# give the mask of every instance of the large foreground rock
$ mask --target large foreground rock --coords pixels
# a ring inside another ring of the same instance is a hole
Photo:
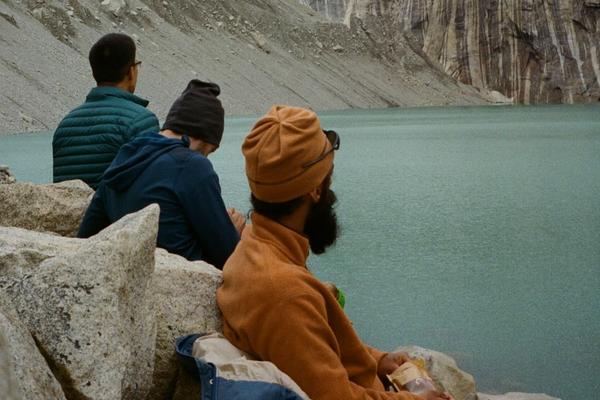
[[[0,296],[0,392],[3,400],[65,400],[65,396],[58,382],[53,375],[45,360],[37,348],[33,339],[14,311],[6,296]]]
[[[459,369],[455,361],[450,357],[442,353],[426,349],[416,346],[399,347],[396,351],[403,351],[408,353],[411,357],[416,358],[425,359],[427,370],[436,383],[437,383],[452,395],[455,400],[476,400],[477,398],[475,383],[473,376]]]
[[[77,232],[82,218],[94,191],[81,180],[63,182],[56,184],[48,184],[40,185],[23,182],[14,183],[9,185],[0,185],[0,226],[7,226],[18,227],[30,230],[53,232],[65,236],[75,236]]]
[[[222,272],[203,261],[189,262],[184,258],[167,252],[161,249],[156,249],[156,263],[153,284],[156,296],[157,314],[157,335],[154,380],[152,389],[150,393],[150,399],[162,400],[171,396],[174,390],[178,372],[178,361],[174,349],[176,337],[192,333],[203,333],[221,331],[221,317],[216,301],[216,290],[222,281]]]
[[[15,228],[0,227],[0,295],[10,296],[21,319],[33,336],[69,399],[113,400],[118,399],[144,399],[150,387],[154,362],[155,320],[151,290],[151,278],[154,268],[154,255],[159,213],[158,206],[152,205],[139,212],[127,216],[88,240],[64,238]]]

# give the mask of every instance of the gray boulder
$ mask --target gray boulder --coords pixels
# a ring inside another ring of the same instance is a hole
[[[153,368],[156,331],[151,279],[154,268],[154,255],[158,223],[159,208],[154,204],[136,213],[128,215],[90,239],[85,240],[64,238],[13,228],[0,228],[0,294],[11,298],[21,319],[31,333],[62,386],[68,399],[144,399],[150,387]]]
[[[156,342],[155,368],[152,388],[149,399],[155,400],[169,398],[173,393],[178,372],[178,361],[174,349],[176,337],[192,333],[203,333],[221,331],[221,317],[216,301],[216,290],[223,280],[221,271],[202,261],[190,262],[184,258],[161,249],[157,249],[155,256],[156,261],[153,282],[156,298],[157,333]]]
[[[25,326],[21,323],[6,296],[0,296],[0,391],[4,400],[66,400],[60,385],[54,376]]]
[[[9,226],[18,227],[30,230],[52,232],[65,236],[76,236],[81,220],[94,191],[81,180],[63,182],[56,184],[45,184],[41,185],[22,182],[15,183],[8,185],[0,185],[0,226]]]
[[[112,13],[116,16],[118,16],[122,14],[125,9],[127,9],[127,3],[123,0],[105,0],[101,2],[101,6],[106,10]]]
[[[416,346],[409,346],[405,347],[400,347],[394,351],[403,351],[408,353],[411,357],[425,360],[427,369],[430,375],[436,383],[453,396],[455,400],[473,400],[477,399],[475,383],[473,376],[459,369],[455,361],[450,357],[442,353],[426,349]]]
[[[10,171],[9,167],[5,165],[0,165],[0,184],[10,184],[16,182],[16,180]]]

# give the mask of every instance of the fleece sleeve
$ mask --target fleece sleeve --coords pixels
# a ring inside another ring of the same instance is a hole
[[[308,395],[311,399],[329,400],[423,400],[407,392],[393,393],[363,387],[351,381],[346,370],[340,360],[336,338],[328,323],[324,307],[319,300],[308,295],[302,294],[268,308],[261,322],[261,326],[256,338],[252,345],[261,358],[271,361],[292,378]]]
[[[85,213],[78,232],[77,237],[82,238],[87,238],[96,234],[106,227],[110,225],[110,221],[105,209],[102,197],[104,189],[102,183],[94,195]]]
[[[214,172],[206,175],[200,179],[193,178],[193,166],[187,168],[188,172],[182,177],[187,181],[185,185],[180,183],[180,187],[186,187],[178,195],[185,215],[190,224],[202,251],[202,259],[220,269],[231,254],[239,241],[239,235],[228,214],[221,196],[221,190],[217,176]]]
[[[383,352],[377,349],[367,345],[365,345],[366,350],[367,350],[376,361],[377,365],[379,365],[379,363],[384,356],[388,354],[387,352]]]

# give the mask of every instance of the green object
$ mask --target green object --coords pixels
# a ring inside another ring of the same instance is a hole
[[[53,168],[54,182],[58,182],[71,179],[81,179],[93,188],[97,188],[103,174],[115,157],[121,146],[128,142],[143,132],[148,131],[158,132],[159,124],[155,115],[146,108],[148,101],[116,87],[95,87],[89,93],[84,104],[71,111],[60,123],[53,137]]]
[[[338,293],[337,294],[337,300],[339,304],[342,308],[343,309],[345,305],[346,299],[344,292],[341,289],[337,288]]]

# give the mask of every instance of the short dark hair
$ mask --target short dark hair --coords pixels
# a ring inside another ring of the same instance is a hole
[[[91,48],[89,54],[89,60],[92,70],[94,78],[98,84],[103,83],[117,83],[122,81],[125,77],[130,67],[135,63],[136,47],[132,38],[127,35],[119,33],[110,33],[100,38]]]

